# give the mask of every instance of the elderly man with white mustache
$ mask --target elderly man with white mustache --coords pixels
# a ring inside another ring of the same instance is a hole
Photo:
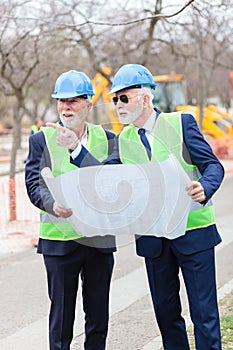
[[[114,237],[101,237],[87,238],[80,235],[66,220],[72,213],[72,209],[65,209],[56,203],[41,177],[41,170],[45,167],[50,167],[54,177],[73,170],[77,168],[70,163],[70,157],[66,148],[56,145],[59,137],[67,146],[67,142],[75,147],[79,143],[86,147],[100,162],[112,152],[114,134],[105,130],[100,126],[87,123],[86,120],[92,107],[91,99],[94,93],[90,78],[82,72],[71,70],[60,75],[57,79],[52,97],[57,100],[57,109],[60,119],[57,124],[47,123],[48,127],[42,128],[42,132],[31,136],[29,142],[29,152],[26,164],[25,178],[28,195],[32,203],[41,210],[40,215],[41,222],[37,253],[43,254],[47,275],[49,296],[51,303],[49,319],[49,334],[50,350],[69,350],[73,335],[73,329],[75,314],[75,309],[78,287],[79,275],[82,281],[83,309],[85,313],[85,335],[84,350],[105,350],[108,329],[109,311],[109,290],[114,262],[113,253],[116,249]]]

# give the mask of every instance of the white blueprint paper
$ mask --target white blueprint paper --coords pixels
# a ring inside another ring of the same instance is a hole
[[[172,239],[184,235],[191,202],[190,197],[186,194],[185,187],[190,180],[175,158],[172,156],[167,160],[161,163],[113,165],[97,166],[82,168],[54,177],[49,168],[44,168],[41,173],[56,202],[65,208],[72,208],[73,214],[70,218],[66,219],[78,233],[88,237],[95,236],[131,234],[150,235]]]

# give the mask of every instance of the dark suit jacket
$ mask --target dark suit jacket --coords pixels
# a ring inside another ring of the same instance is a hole
[[[25,175],[25,180],[28,196],[33,204],[40,209],[54,215],[53,208],[54,200],[44,182],[41,176],[41,170],[45,167],[51,168],[51,160],[45,140],[43,131],[30,136],[29,141],[29,154],[26,162]],[[79,244],[83,244],[94,247],[100,250],[101,252],[106,253],[112,252],[116,250],[115,245],[115,240],[113,236],[108,236],[104,237],[82,238],[72,241],[54,241],[43,239],[39,239],[37,252],[47,255],[65,255],[75,250]],[[106,131],[109,147],[109,154],[113,152],[114,134],[108,131]]]
[[[212,151],[209,145],[205,140],[203,136],[200,132],[196,122],[193,116],[189,114],[182,114],[182,121],[183,135],[185,147],[184,148],[183,156],[187,159],[187,153],[185,149],[188,150],[189,158],[191,157],[191,162],[197,166],[202,176],[200,180],[199,180],[203,187],[206,195],[206,202],[210,199],[219,187],[222,181],[224,174],[224,170],[221,164]],[[213,247],[221,242],[221,238],[218,232],[216,225],[212,225],[206,228],[187,231],[185,235],[173,240],[174,245],[178,251],[184,254],[191,254],[199,251],[208,249]],[[141,236],[136,238],[136,247],[138,255],[148,257],[156,257],[160,255],[162,250],[164,238],[160,238],[148,236]],[[78,157],[70,162],[80,167],[101,164],[83,147]],[[118,145],[118,140],[116,136],[114,150],[112,154],[103,164],[117,164],[121,163],[119,158]],[[161,112],[157,111],[158,115]]]

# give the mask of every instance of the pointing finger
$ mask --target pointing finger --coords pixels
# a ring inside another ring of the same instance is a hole
[[[56,129],[59,129],[64,128],[62,126],[57,123],[47,122],[46,121],[46,126],[49,127]]]

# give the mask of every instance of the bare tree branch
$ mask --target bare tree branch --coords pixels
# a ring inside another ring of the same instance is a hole
[[[61,27],[62,26],[68,28],[74,28],[83,26],[88,24],[92,24],[102,26],[123,26],[132,24],[139,23],[149,20],[157,19],[165,19],[170,18],[176,16],[182,12],[190,5],[197,0],[189,0],[182,8],[175,12],[169,15],[157,14],[150,16],[124,22],[115,23],[98,21],[90,20],[86,20],[85,22],[78,24],[72,24],[57,22],[52,21],[43,19],[44,18],[36,17],[38,18],[32,17],[24,17],[4,16],[0,16],[1,19],[21,20],[26,21],[24,20],[33,21],[37,21],[49,24],[57,24]]]

